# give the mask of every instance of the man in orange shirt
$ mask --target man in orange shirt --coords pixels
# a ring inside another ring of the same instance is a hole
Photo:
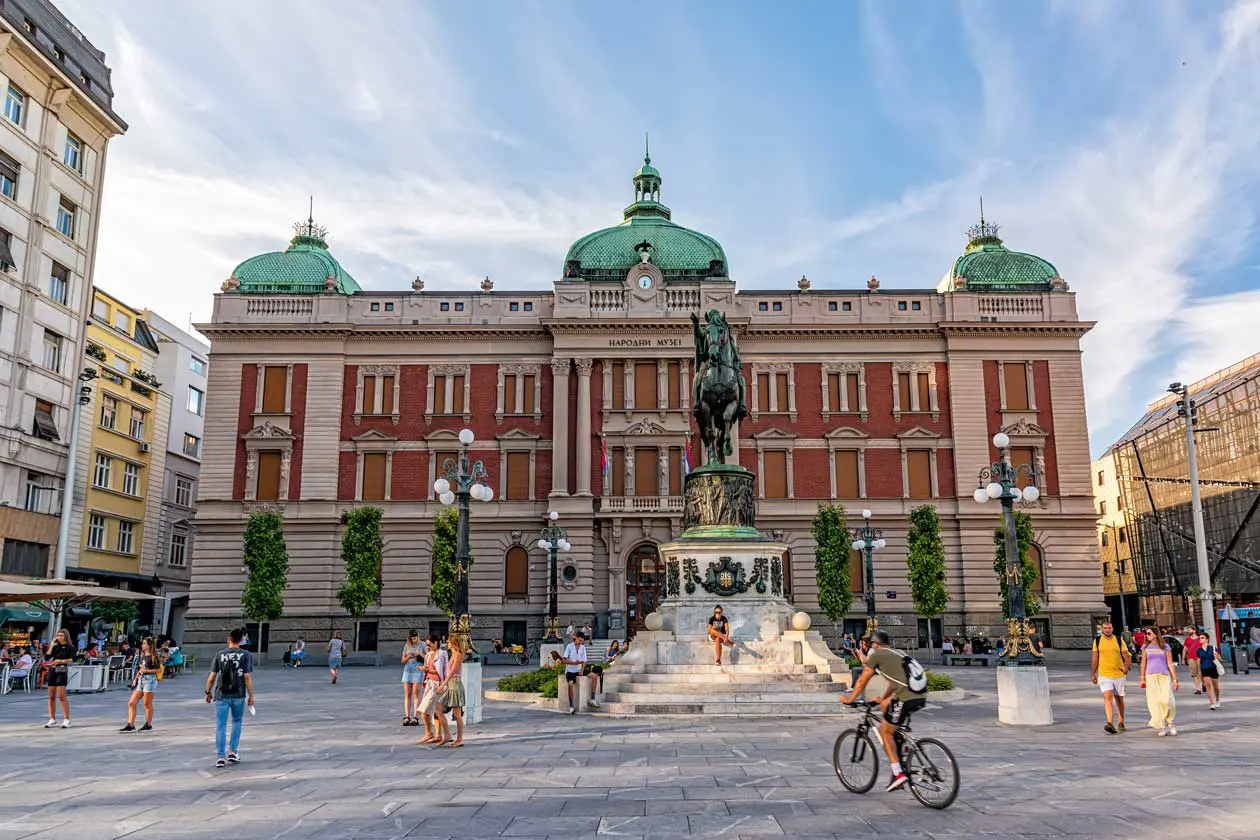
[[[1110,621],[1104,621],[1101,627],[1101,635],[1094,639],[1091,666],[1091,680],[1102,691],[1106,717],[1105,731],[1110,734],[1125,731],[1125,691],[1126,675],[1132,663],[1132,657],[1124,641],[1114,634],[1113,626]],[[1118,718],[1113,717],[1113,701]]]

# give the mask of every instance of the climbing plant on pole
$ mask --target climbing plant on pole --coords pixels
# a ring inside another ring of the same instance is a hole
[[[911,597],[917,614],[927,620],[929,661],[932,657],[933,643],[931,630],[932,620],[942,614],[949,600],[946,584],[945,554],[940,535],[940,527],[936,509],[930,505],[921,505],[910,510],[910,529],[907,536],[907,555],[908,577]]]
[[[1025,611],[1027,618],[1039,614],[1041,607],[1040,601],[1030,588],[1037,582],[1038,572],[1036,565],[1029,557],[1029,549],[1034,541],[1034,531],[1030,515],[1021,511],[1015,511],[1016,533],[1021,569],[1021,580],[1024,591]],[[1006,555],[1004,530],[1000,527],[994,530],[995,559],[993,567],[998,577],[1004,619],[1010,619],[1009,590],[1006,577]]]
[[[273,512],[256,511],[249,516],[244,536],[243,561],[247,575],[242,594],[242,604],[245,620],[254,622],[273,621],[282,616],[284,591],[287,585],[288,559],[281,515]]]
[[[853,596],[851,592],[849,562],[852,540],[847,530],[844,507],[838,504],[820,505],[811,525],[811,532],[817,544],[815,562],[819,607],[832,624],[839,645],[839,624],[848,612]]]
[[[449,615],[454,608],[455,582],[455,560],[457,539],[458,517],[456,510],[448,508],[440,512],[435,518],[435,526],[432,550],[431,602]]]
[[[382,590],[381,570],[383,546],[380,530],[382,510],[374,507],[365,507],[342,513],[342,523],[347,526],[342,541],[342,559],[345,565],[346,579],[336,595],[340,604],[347,614],[354,618],[360,618],[369,606],[377,600]]]

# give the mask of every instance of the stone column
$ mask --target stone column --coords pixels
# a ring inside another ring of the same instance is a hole
[[[576,496],[591,496],[591,468],[592,446],[591,423],[591,373],[594,360],[580,358],[575,360],[578,377],[578,401],[576,425]]]
[[[567,473],[568,435],[568,383],[571,360],[567,358],[551,360],[553,375],[553,423],[552,446],[552,489],[549,496],[568,496]]]

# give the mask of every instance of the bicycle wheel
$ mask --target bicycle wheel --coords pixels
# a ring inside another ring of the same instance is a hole
[[[868,735],[856,729],[850,729],[841,733],[835,743],[833,754],[833,765],[838,779],[849,791],[860,794],[866,793],[873,787],[878,776],[879,761],[875,746]]]
[[[926,806],[935,809],[946,809],[955,799],[959,790],[960,774],[956,760],[947,746],[935,739],[925,738],[905,746],[903,763],[911,791],[917,800]]]
[[[515,660],[517,664],[523,666],[529,663],[529,652],[520,652],[515,655]]]

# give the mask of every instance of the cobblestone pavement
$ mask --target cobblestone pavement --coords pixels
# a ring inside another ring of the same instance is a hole
[[[240,766],[213,769],[212,714],[201,698],[204,673],[162,683],[153,734],[117,734],[125,714],[126,692],[74,696],[72,730],[45,730],[42,695],[0,696],[0,838],[168,840],[411,838],[901,837],[1255,838],[1260,832],[1260,807],[1255,786],[1260,736],[1255,725],[1260,675],[1226,678],[1224,706],[1217,712],[1183,689],[1179,738],[1159,738],[1146,727],[1142,693],[1132,685],[1129,734],[1109,737],[1101,729],[1101,705],[1081,665],[1051,670],[1057,725],[1036,730],[998,727],[993,673],[978,668],[953,671],[968,692],[967,701],[927,711],[916,718],[916,732],[935,734],[951,745],[963,769],[960,799],[946,812],[927,811],[907,793],[851,795],[838,786],[829,759],[840,720],[620,719],[560,716],[504,703],[489,703],[484,723],[470,732],[463,750],[433,750],[414,745],[419,729],[399,727],[401,691],[394,668],[352,668],[334,688],[320,669],[260,671],[257,718],[246,718]]]

